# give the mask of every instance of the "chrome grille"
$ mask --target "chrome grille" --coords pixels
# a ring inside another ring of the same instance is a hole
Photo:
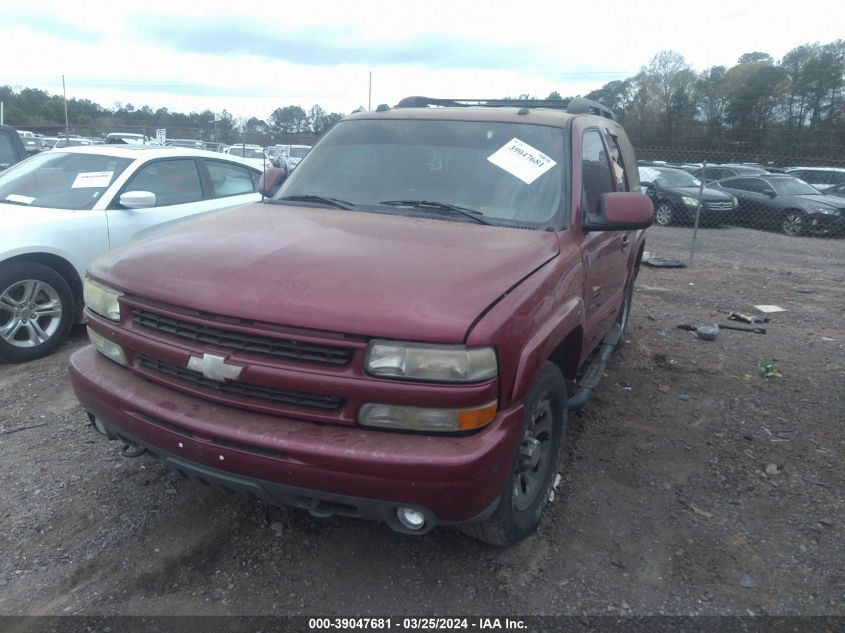
[[[137,324],[166,334],[193,341],[230,349],[290,360],[337,366],[349,364],[353,355],[353,350],[340,347],[336,347],[268,336],[244,333],[225,329],[211,325],[198,324],[139,309],[132,309],[132,320]]]
[[[712,210],[733,210],[734,206],[733,202],[729,201],[716,201],[712,202],[705,202],[705,207]]]
[[[172,365],[146,355],[140,354],[137,361],[145,367],[156,372],[179,380],[194,386],[202,387],[217,392],[262,400],[330,411],[335,411],[341,408],[344,402],[342,398],[331,396],[318,395],[272,388],[234,381],[218,382],[207,378],[200,373],[189,369]]]

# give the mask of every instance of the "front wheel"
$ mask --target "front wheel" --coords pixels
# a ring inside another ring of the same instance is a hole
[[[516,455],[511,466],[511,471],[496,510],[492,516],[482,521],[459,526],[461,530],[473,537],[496,546],[507,546],[515,543],[531,534],[536,528],[548,501],[557,470],[560,450],[566,430],[567,415],[565,382],[559,369],[554,364],[546,362],[541,369],[530,392],[523,401],[524,407],[522,434]]]
[[[783,233],[788,236],[800,236],[804,231],[805,225],[804,218],[804,214],[799,211],[794,210],[790,210],[783,216],[781,227]]]
[[[662,201],[656,206],[654,218],[655,223],[661,226],[667,226],[671,224],[673,219],[673,208],[668,202]]]
[[[42,357],[50,353],[64,340],[71,329],[75,312],[73,294],[65,279],[49,267],[37,263],[22,262],[0,267],[0,362],[23,362]]]

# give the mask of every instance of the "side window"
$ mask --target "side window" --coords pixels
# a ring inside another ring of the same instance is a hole
[[[252,170],[244,166],[217,161],[205,161],[212,186],[212,193],[214,197],[222,197],[256,192],[255,182],[251,176]]]
[[[736,178],[725,181],[722,184],[724,187],[743,191],[754,191],[753,186],[753,179],[743,178]]]
[[[195,161],[190,159],[154,161],[142,167],[132,178],[127,186],[126,191],[150,191],[156,195],[156,207],[188,203],[203,199],[199,175]]]
[[[614,177],[611,171],[606,150],[598,130],[589,130],[584,133],[582,141],[582,190],[587,213],[594,213],[598,211],[599,201],[601,194],[614,191]]]
[[[606,137],[608,140],[610,147],[612,169],[616,180],[616,191],[630,191],[629,183],[622,151],[617,137],[607,132]]]
[[[772,189],[772,186],[766,181],[761,179],[755,178],[748,179],[748,190],[757,193],[761,193],[767,189]]]
[[[0,132],[0,170],[3,170],[15,163],[17,160],[17,156],[9,136],[4,132]]]
[[[831,184],[836,185],[845,182],[845,171],[838,171],[834,172],[831,172],[831,178],[830,180]]]

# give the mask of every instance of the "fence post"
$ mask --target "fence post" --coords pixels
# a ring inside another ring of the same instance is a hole
[[[693,262],[699,226],[701,209],[703,202],[703,192],[704,184],[702,180],[700,180],[695,216],[695,220],[693,229],[693,233],[690,250],[690,254],[688,264],[691,266]],[[702,169],[706,168],[707,164],[705,160]]]

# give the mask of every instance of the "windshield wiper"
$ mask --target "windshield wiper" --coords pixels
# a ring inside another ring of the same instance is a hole
[[[446,213],[454,215],[457,214],[468,218],[478,223],[486,225],[494,226],[493,223],[478,217],[484,215],[479,211],[442,202],[421,200],[390,200],[380,202],[379,204],[394,206],[406,206],[418,209],[430,210],[436,212]]]
[[[286,196],[282,198],[268,201],[272,204],[279,204],[286,201],[295,202],[305,202],[324,203],[334,207],[341,208],[345,210],[355,210],[358,208],[353,203],[338,199],[319,195],[304,194],[302,195],[296,195]]]

